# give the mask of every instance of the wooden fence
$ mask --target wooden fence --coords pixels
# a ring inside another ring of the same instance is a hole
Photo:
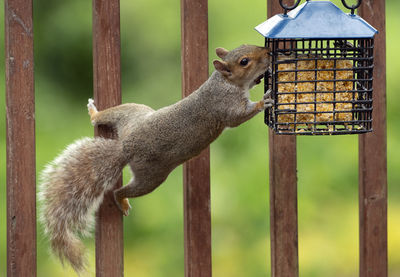
[[[12,277],[36,276],[36,227],[35,132],[32,0],[5,0],[6,87],[7,127],[7,276]],[[385,0],[364,0],[359,12],[365,19],[379,30],[375,44],[374,111],[374,133],[359,135],[359,177],[360,277],[387,277],[387,180],[386,157],[386,123]],[[270,132],[269,136],[270,158],[270,209],[271,231],[271,275],[277,277],[298,276],[297,191],[296,136],[278,136]],[[184,165],[184,229],[185,277],[211,276],[211,238],[209,148],[199,156]],[[93,0],[93,47],[94,97],[99,109],[121,104],[120,65],[120,31],[119,0]],[[182,52],[182,76],[183,96],[187,95],[208,78],[208,15],[207,0],[181,0]],[[113,203],[111,196],[107,194],[99,212],[96,233],[96,276],[123,276],[123,251],[122,216]],[[268,16],[283,12],[277,0],[267,0]],[[98,129],[96,135],[113,136],[110,130]]]

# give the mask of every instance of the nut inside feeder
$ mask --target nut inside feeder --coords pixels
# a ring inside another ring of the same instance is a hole
[[[286,7],[279,1],[285,10],[284,14],[276,15],[255,28],[266,38],[266,47],[271,48],[271,68],[265,73],[265,91],[271,90],[272,97],[275,101],[273,108],[266,111],[265,122],[279,134],[299,134],[306,135],[363,133],[372,131],[372,113],[373,37],[378,31],[354,13],[355,6],[351,7],[351,14],[346,14],[329,1],[308,1],[297,7],[299,0],[293,7]]]

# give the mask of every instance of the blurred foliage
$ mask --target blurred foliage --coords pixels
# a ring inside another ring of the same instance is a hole
[[[211,147],[213,276],[270,276],[268,166],[267,129],[263,124],[263,119],[261,115],[239,127],[226,131]],[[357,136],[336,136],[332,137],[298,137],[299,247],[300,275],[308,277],[317,276],[358,276],[358,143]],[[68,0],[64,1],[34,1],[36,101],[37,167],[38,172],[68,144],[82,136],[92,136],[93,132],[87,116],[86,101],[92,94],[91,1]],[[180,35],[180,1],[129,1],[121,0],[122,72],[123,101],[142,103],[158,108],[172,103],[181,98]],[[158,190],[147,196],[133,200],[133,213],[124,220],[125,276],[183,276],[183,230],[182,171],[179,167]],[[391,277],[400,276],[400,186],[400,139],[399,117],[400,87],[397,75],[400,70],[400,58],[398,53],[400,21],[397,14],[400,9],[399,1],[387,0],[387,28],[388,188],[389,194],[388,215],[389,271]],[[243,43],[263,44],[263,38],[252,28],[266,19],[265,1],[252,1],[250,6],[241,1],[209,1],[209,35],[210,61],[215,58],[214,49],[219,46],[231,49]],[[0,119],[0,216],[0,276],[6,276],[5,115],[5,86],[1,84],[0,110],[3,115]],[[48,254],[48,244],[38,224],[38,276],[71,276],[71,269],[63,269],[59,262]],[[4,53],[4,5],[0,5],[0,52]],[[91,258],[91,268],[94,268],[94,239],[86,239]],[[0,80],[4,81],[4,56],[0,54]],[[263,93],[260,85],[252,93],[253,99],[259,99]],[[129,171],[124,171],[124,184],[130,177]],[[334,2],[341,8],[339,1]]]

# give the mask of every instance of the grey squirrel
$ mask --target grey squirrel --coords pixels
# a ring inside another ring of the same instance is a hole
[[[113,127],[118,133],[118,139],[92,138],[85,138],[77,141],[70,145],[50,164],[42,171],[39,198],[41,202],[40,218],[45,228],[45,233],[49,238],[52,250],[62,261],[67,260],[78,274],[84,271],[87,263],[84,254],[84,246],[80,240],[79,235],[85,236],[89,234],[94,221],[94,213],[98,208],[106,191],[110,190],[119,177],[123,168],[129,163],[134,176],[127,185],[114,191],[115,202],[124,215],[128,215],[131,207],[127,198],[142,196],[157,188],[177,166],[197,155],[220,135],[226,127],[235,127],[248,120],[263,110],[272,106],[273,101],[268,93],[258,102],[249,101],[249,89],[260,83],[270,63],[269,49],[250,45],[243,45],[231,51],[221,48],[216,48],[216,54],[223,60],[213,60],[215,70],[207,80],[195,91],[187,97],[172,105],[156,110],[144,105],[131,103],[124,104],[98,112],[92,100],[89,98],[88,109],[92,125],[106,124]]]

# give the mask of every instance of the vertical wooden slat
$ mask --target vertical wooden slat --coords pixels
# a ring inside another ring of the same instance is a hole
[[[270,219],[271,253],[271,272],[273,277],[286,277],[288,276],[295,277],[299,275],[298,259],[298,235],[297,212],[297,175],[296,140],[296,136],[280,135],[276,135],[270,128],[269,132],[270,170]],[[267,10],[268,18],[278,13],[284,13],[277,0],[267,0]],[[294,1],[283,1],[287,3]]]
[[[7,276],[11,277],[36,276],[36,206],[35,161],[35,119],[33,38],[32,5],[32,0],[5,0],[5,35],[6,65],[6,107],[7,129],[7,254]]]
[[[121,104],[120,63],[120,5],[119,0],[93,0],[93,55],[94,87],[94,100],[99,110],[101,110]],[[114,203],[112,191],[105,195],[104,200],[97,214],[96,239],[96,277],[123,276],[123,229],[122,214],[118,209]],[[116,137],[112,130],[100,125],[96,130],[96,135],[106,137]],[[114,188],[121,187],[122,183],[121,178],[117,183]]]
[[[298,237],[297,214],[297,189],[296,158],[296,140],[294,136],[276,135],[270,131],[269,138],[270,160],[270,225],[271,247],[271,272],[273,277],[298,276]]]
[[[365,277],[384,277],[388,275],[387,236],[387,157],[386,122],[386,44],[385,21],[385,0],[374,1],[370,0],[365,0],[360,7],[359,12],[362,17],[379,31],[375,38],[374,55],[374,60],[375,64],[374,69],[373,94],[373,132],[359,136],[359,193],[360,247],[360,276]]]
[[[209,147],[197,157],[189,161],[184,164],[184,229],[185,277],[211,276],[211,226],[210,203],[210,182]],[[181,21],[182,37],[181,41],[182,53],[182,81],[183,97],[188,95],[202,84],[208,77],[208,11],[207,0],[181,0]]]

